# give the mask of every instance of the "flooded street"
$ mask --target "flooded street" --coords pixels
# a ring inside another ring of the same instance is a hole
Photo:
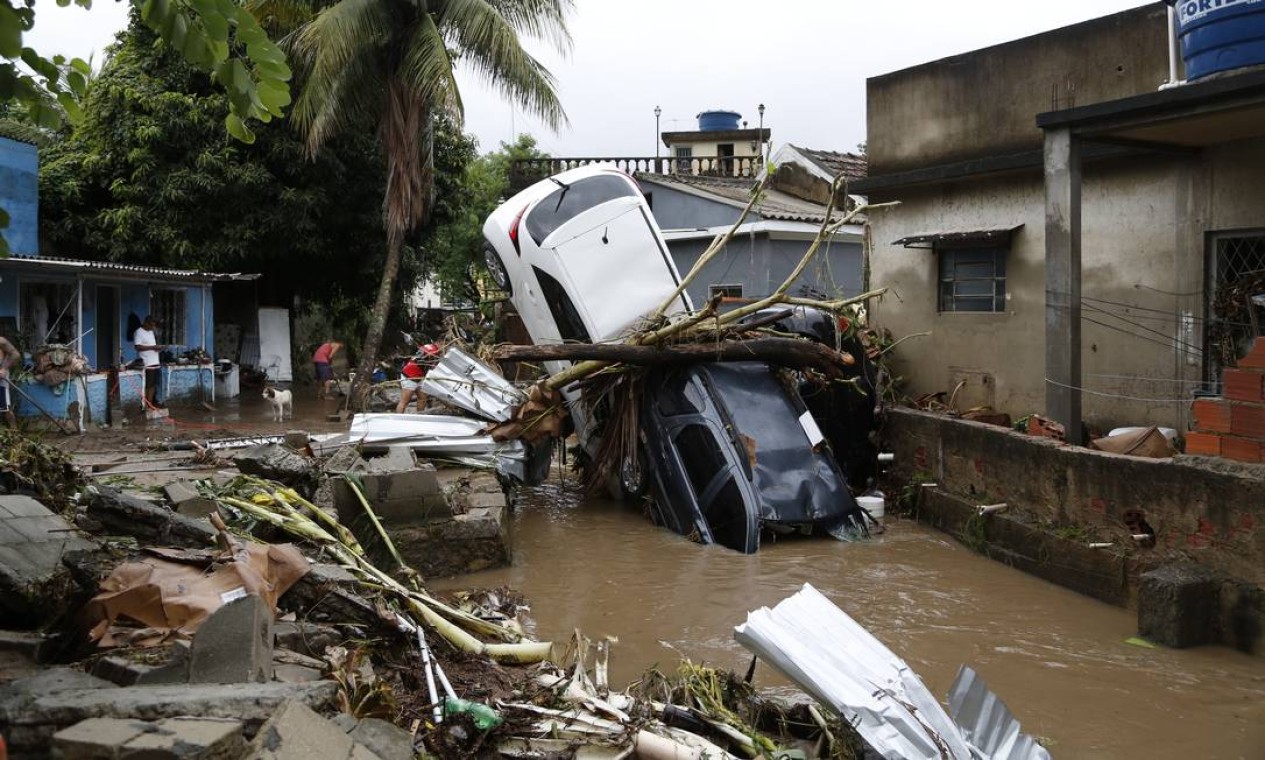
[[[652,665],[671,670],[680,656],[743,672],[751,657],[732,640],[732,629],[751,608],[775,604],[809,581],[869,629],[919,673],[938,697],[943,698],[960,664],[973,665],[1018,716],[1028,732],[1047,739],[1056,758],[1265,758],[1265,661],[1219,647],[1180,651],[1140,648],[1123,643],[1136,632],[1135,614],[1076,594],[976,555],[942,534],[908,521],[893,522],[885,536],[850,545],[827,540],[797,540],[768,544],[752,557],[715,547],[699,547],[650,524],[633,507],[584,498],[574,486],[556,481],[522,492],[514,520],[514,566],[434,584],[446,588],[510,585],[527,595],[537,635],[561,642],[577,627],[591,637],[615,636],[611,675],[616,684],[631,681]],[[762,665],[756,683],[790,696],[795,687]]]

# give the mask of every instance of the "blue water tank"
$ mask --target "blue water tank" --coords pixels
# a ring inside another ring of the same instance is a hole
[[[714,110],[703,112],[697,115],[699,131],[722,131],[738,129],[741,114],[731,111]]]
[[[1219,72],[1265,63],[1265,3],[1261,0],[1178,0],[1175,4],[1178,16],[1179,35],[1182,45],[1182,56],[1186,66],[1187,80],[1192,81]]]

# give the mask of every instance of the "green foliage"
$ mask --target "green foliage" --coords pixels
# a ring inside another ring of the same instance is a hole
[[[437,206],[447,210],[448,220],[436,226],[426,245],[426,272],[436,280],[443,292],[467,300],[476,301],[478,296],[471,274],[483,271],[483,223],[495,208],[507,198],[509,185],[509,170],[514,160],[532,158],[549,158],[548,154],[540,151],[534,138],[524,133],[512,144],[501,143],[499,150],[470,161],[450,191],[437,193]],[[472,156],[474,148],[472,142],[469,147]]]
[[[282,304],[295,294],[324,301],[360,300],[373,290],[374,275],[382,260],[380,196],[383,191],[383,159],[374,135],[351,134],[333,143],[318,159],[308,160],[301,138],[279,120],[261,127],[252,146],[230,139],[222,125],[230,113],[229,98],[135,18],[87,96],[84,117],[67,137],[43,149],[40,178],[42,236],[47,254],[219,271],[251,271],[265,274],[261,297]]]

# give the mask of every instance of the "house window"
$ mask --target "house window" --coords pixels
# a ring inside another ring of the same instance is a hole
[[[739,284],[720,284],[709,286],[709,302],[718,295],[724,300],[739,299],[743,299],[743,285]]]
[[[939,274],[938,312],[1004,312],[1006,289],[1006,258],[1008,247],[1001,246],[979,247],[937,247]]]
[[[150,313],[161,322],[156,331],[159,344],[184,347],[186,315],[186,292],[180,288],[170,290],[154,290],[151,295],[151,304]]]
[[[78,291],[75,283],[35,282],[22,282],[19,289],[20,311],[20,348],[25,351],[33,351],[49,343],[66,345],[75,343],[80,332],[76,321],[78,317]]]
[[[1265,291],[1265,229],[1211,234],[1209,242],[1210,273],[1207,282],[1207,312],[1204,359],[1206,376],[1209,380],[1218,380],[1223,367],[1232,365],[1245,354],[1253,338],[1265,333],[1265,307],[1255,304],[1251,297]]]
[[[674,148],[674,154],[676,158],[677,172],[686,173],[693,171],[691,167],[693,154],[692,146],[678,146]]]

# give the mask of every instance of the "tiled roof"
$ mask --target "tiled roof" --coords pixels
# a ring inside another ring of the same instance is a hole
[[[709,177],[684,174],[664,175],[639,173],[635,176],[639,181],[646,182],[697,194],[704,194],[724,203],[741,208],[748,204],[755,181],[749,178]],[[823,205],[803,200],[777,190],[769,189],[753,211],[761,217],[772,220],[821,223],[825,218],[827,208]]]
[[[151,279],[197,283],[224,281],[246,281],[259,279],[260,274],[238,273],[213,273],[190,270],[170,269],[112,262],[79,260],[53,257],[42,257],[20,254],[14,254],[0,261],[0,265],[13,264],[32,271],[69,274],[92,274],[123,278],[129,275],[136,275],[135,279]]]
[[[867,160],[865,156],[854,154],[804,148],[796,146],[791,146],[798,152],[831,176],[836,177],[842,174],[851,180],[867,177]]]

